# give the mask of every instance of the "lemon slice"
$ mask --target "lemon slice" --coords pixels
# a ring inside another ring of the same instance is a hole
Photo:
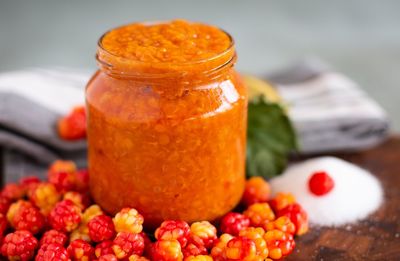
[[[281,97],[277,91],[271,84],[266,81],[256,77],[249,75],[243,75],[243,79],[248,88],[249,100],[250,100],[260,95],[264,95],[265,98],[269,101],[275,103],[279,103],[283,102]]]

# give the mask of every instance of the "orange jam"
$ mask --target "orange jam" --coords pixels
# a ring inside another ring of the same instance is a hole
[[[234,68],[236,57],[233,40],[227,33],[213,26],[179,20],[167,22],[131,24],[109,31],[100,39],[97,54],[99,69],[89,82],[86,91],[88,123],[89,169],[92,195],[97,203],[107,211],[114,213],[123,207],[134,207],[145,216],[146,227],[154,227],[165,219],[178,219],[190,222],[201,220],[215,220],[233,208],[239,201],[244,190],[247,107],[247,95],[246,90]]]

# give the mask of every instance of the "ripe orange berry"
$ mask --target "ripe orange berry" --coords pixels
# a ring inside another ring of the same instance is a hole
[[[145,257],[140,256],[136,255],[131,255],[128,260],[129,261],[151,261]]]
[[[104,214],[100,207],[98,205],[94,204],[85,209],[85,210],[82,215],[82,224],[86,224],[93,218],[100,215]]]
[[[217,240],[217,229],[210,222],[206,221],[203,221],[199,222],[194,222],[190,227],[190,234],[191,240],[197,244],[198,245],[202,245],[208,249],[212,247],[214,243],[215,240]]]
[[[156,241],[152,246],[151,254],[152,260],[163,261],[182,261],[183,259],[183,255],[181,249],[180,243],[176,240],[162,240],[160,241]]]
[[[275,219],[275,215],[268,203],[256,203],[252,205],[248,207],[248,208],[243,214],[249,218],[252,226],[260,227],[261,226],[265,223],[269,221],[273,221]]]
[[[275,212],[276,212],[282,209],[291,204],[295,203],[296,201],[295,196],[290,193],[286,193],[280,192],[276,194],[276,195],[273,199],[269,201],[270,206],[272,207]]]
[[[258,257],[262,258],[262,260],[263,260],[268,257],[268,253],[269,253],[266,242],[265,241],[263,237],[265,233],[264,229],[260,227],[248,227],[239,232],[239,236],[242,236],[252,240],[255,244],[256,248],[256,253]]]
[[[116,232],[123,232],[138,233],[142,232],[143,228],[143,223],[144,219],[142,215],[138,213],[137,209],[131,208],[124,208],[116,214],[113,220],[115,227]]]
[[[275,260],[278,260],[290,254],[293,250],[295,246],[295,243],[292,235],[275,229],[275,230],[268,231],[264,234],[264,238],[267,244],[267,246],[269,250],[269,257]]]
[[[244,237],[239,236],[232,239],[228,242],[226,247],[224,251],[224,254],[227,259],[227,260],[234,261],[252,261],[255,259],[256,255],[256,248],[255,244],[252,240],[245,237]]]
[[[308,215],[300,205],[296,203],[294,203],[278,211],[278,216],[287,216],[292,221],[296,228],[296,235],[300,235],[304,234],[308,231],[309,227],[308,220]]]
[[[61,194],[59,193],[54,185],[50,183],[40,183],[33,192],[30,199],[33,204],[38,207],[43,215],[47,216],[61,198]]]
[[[211,256],[207,255],[199,255],[195,256],[190,256],[185,258],[184,261],[213,261],[213,258]]]
[[[229,234],[224,233],[226,234],[222,234],[216,242],[215,240],[215,243],[212,249],[211,250],[211,255],[214,259],[216,261],[224,261],[225,259],[224,255],[224,251],[228,242],[235,237]]]
[[[285,216],[282,216],[273,221],[265,223],[263,227],[266,231],[277,229],[283,232],[285,232],[294,235],[296,231],[296,228],[292,221],[291,221],[289,217]]]
[[[252,177],[246,181],[245,189],[244,193],[242,197],[242,203],[247,207],[255,203],[260,203],[265,202],[269,199],[270,193],[270,187],[267,181],[266,181],[261,177]]]

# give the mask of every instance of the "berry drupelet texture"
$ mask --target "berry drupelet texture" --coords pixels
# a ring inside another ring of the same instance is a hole
[[[250,219],[246,216],[242,214],[233,212],[230,212],[223,217],[221,221],[220,228],[221,232],[230,234],[234,236],[237,236],[241,230],[245,228],[250,226]]]

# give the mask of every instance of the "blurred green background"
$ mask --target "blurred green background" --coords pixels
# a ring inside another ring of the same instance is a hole
[[[369,1],[353,1],[349,0],[331,1],[301,1],[285,0],[241,1],[237,0],[215,1],[199,0],[165,1],[107,1],[103,0],[69,1],[40,1],[0,0],[0,72],[29,67],[61,66],[96,69],[94,57],[97,39],[107,30],[119,25],[135,21],[183,18],[215,24],[230,32],[236,40],[239,56],[238,68],[242,71],[262,76],[281,67],[306,56],[314,56],[319,57],[357,82],[388,111],[396,131],[400,131],[400,40],[400,1],[393,0]]]

